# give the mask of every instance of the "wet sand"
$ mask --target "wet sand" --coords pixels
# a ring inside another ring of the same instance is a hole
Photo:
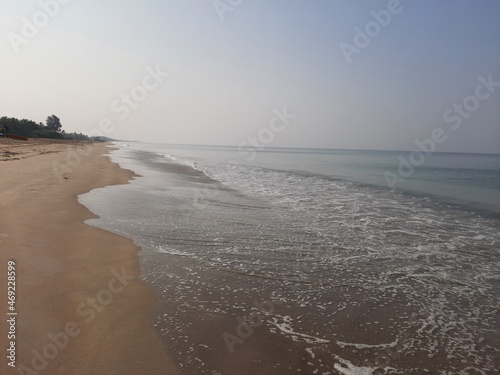
[[[139,273],[138,248],[128,239],[87,225],[82,221],[95,217],[84,206],[78,203],[77,196],[95,188],[116,184],[123,184],[133,177],[133,173],[120,168],[104,155],[108,149],[105,145],[76,142],[55,142],[44,140],[20,141],[1,139],[0,144],[0,286],[0,307],[3,317],[0,324],[0,342],[4,354],[11,343],[7,336],[7,261],[14,260],[16,269],[15,340],[16,368],[10,367],[6,356],[2,354],[0,361],[0,374],[177,374],[176,369],[162,343],[152,330],[151,319],[156,300],[149,287],[138,279]],[[59,169],[54,170],[55,162]]]
[[[126,233],[143,249],[140,253],[142,278],[150,284],[158,299],[154,318],[155,328],[184,374],[260,374],[277,375],[302,374],[347,375],[477,373],[476,368],[484,369],[484,374],[496,374],[497,321],[494,317],[496,293],[489,291],[478,298],[475,288],[465,289],[461,279],[439,278],[431,273],[441,259],[417,261],[409,244],[417,241],[396,231],[398,238],[391,237],[394,231],[387,231],[389,245],[400,244],[398,251],[386,250],[383,241],[377,257],[372,255],[373,248],[364,244],[366,233],[350,225],[359,223],[359,217],[344,216],[339,230],[330,225],[331,235],[304,221],[308,211],[289,211],[258,195],[250,195],[213,180],[198,170],[163,157],[160,153],[129,150],[125,147],[113,154],[113,160],[143,176],[126,185],[97,190],[83,196],[81,201],[102,217],[91,224],[118,233]],[[485,329],[478,326],[473,316],[466,316],[479,305],[487,319],[478,320]],[[446,227],[447,235],[453,237],[466,231],[452,227]],[[337,211],[330,219],[339,220],[343,213]],[[356,199],[354,192],[345,195],[346,199]],[[392,219],[393,210],[383,214]],[[450,267],[457,267],[455,256]],[[391,222],[385,228],[395,229]],[[485,225],[482,233],[490,233]],[[424,220],[424,214],[414,219]],[[415,262],[418,268],[410,268]]]

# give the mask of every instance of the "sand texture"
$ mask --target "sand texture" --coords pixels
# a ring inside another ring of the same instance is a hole
[[[156,301],[148,286],[139,280],[138,248],[128,239],[84,224],[84,220],[95,216],[77,202],[77,196],[94,188],[125,183],[134,176],[132,172],[121,169],[106,157],[107,147],[103,144],[38,140],[21,141],[1,139],[0,147],[0,310],[3,315],[0,324],[0,343],[4,353],[10,342],[7,338],[7,262],[12,259],[16,265],[16,368],[9,367],[7,358],[3,353],[0,360],[0,374],[134,374],[173,374],[177,372],[162,344],[151,328],[151,316]],[[78,147],[87,155],[80,158],[70,157]],[[64,168],[64,177],[54,171],[54,161]]]

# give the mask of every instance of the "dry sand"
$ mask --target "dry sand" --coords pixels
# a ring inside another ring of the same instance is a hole
[[[13,139],[0,137],[0,161],[9,161],[23,159],[43,154],[50,154],[72,149],[75,147],[83,145],[87,145],[87,142],[66,140],[40,139],[30,139],[27,141],[21,141]]]
[[[87,143],[32,140],[25,142],[0,138],[0,312],[3,316],[0,321],[1,374],[79,374],[83,375],[104,374],[177,374],[176,369],[158,337],[153,332],[150,319],[156,301],[149,287],[138,279],[139,271],[138,248],[128,239],[84,224],[83,220],[94,217],[86,208],[77,202],[77,196],[94,188],[125,183],[134,176],[132,172],[121,169],[104,156],[108,148],[103,144],[92,145],[90,154],[71,166],[62,180],[51,167],[55,161],[65,165],[71,151],[79,147],[89,147]],[[6,355],[9,342],[7,335],[7,263],[10,258],[16,262],[16,369],[8,367]]]

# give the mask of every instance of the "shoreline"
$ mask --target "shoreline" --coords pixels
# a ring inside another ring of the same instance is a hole
[[[343,189],[343,184],[312,185],[300,175],[293,175],[289,187],[271,174],[239,169],[227,175],[228,185],[209,178],[202,171],[164,156],[170,150],[143,146],[121,148],[113,153],[112,160],[142,176],[128,185],[112,187],[86,194],[82,201],[102,218],[91,222],[96,226],[132,237],[141,248],[142,279],[150,284],[158,298],[154,325],[169,351],[186,373],[211,373],[232,374],[236,368],[239,374],[342,373],[379,373],[389,366],[402,373],[459,372],[471,368],[494,372],[495,337],[492,333],[499,325],[495,319],[494,248],[488,244],[498,237],[497,223],[445,207],[373,191],[368,195],[364,189]],[[255,180],[255,189],[238,189],[238,181]],[[457,320],[465,323],[447,336]],[[307,200],[310,191],[318,193],[313,201]],[[471,315],[475,306],[482,306],[477,316]],[[212,175],[228,171],[224,165]],[[278,198],[266,194],[272,187]],[[456,307],[456,300],[456,295],[464,304]],[[473,358],[467,348],[476,348]],[[484,291],[479,297],[473,289]]]
[[[125,184],[134,176],[133,172],[122,169],[105,155],[109,149],[106,144],[94,144],[89,155],[84,157],[61,179],[53,169],[53,163],[66,164],[69,152],[89,143],[69,142],[31,141],[24,143],[0,142],[0,154],[9,155],[0,162],[0,205],[3,211],[0,217],[1,275],[0,305],[3,311],[7,312],[7,261],[15,261],[16,282],[15,325],[15,368],[8,365],[9,361],[4,354],[0,362],[1,372],[8,374],[87,374],[91,373],[146,374],[176,374],[177,370],[161,341],[153,329],[151,321],[156,302],[151,288],[139,279],[139,249],[132,240],[88,225],[83,221],[97,217],[76,200],[79,195],[94,189],[112,185]],[[13,144],[22,157],[15,161],[9,151]],[[8,349],[10,342],[6,335],[0,338],[2,348]],[[7,319],[2,319],[1,332],[8,332]]]

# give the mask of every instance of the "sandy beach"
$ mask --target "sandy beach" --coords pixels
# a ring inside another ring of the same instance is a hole
[[[4,315],[0,324],[2,355],[0,361],[0,374],[175,374],[177,371],[162,343],[152,330],[151,317],[155,304],[155,299],[149,287],[138,279],[139,273],[138,248],[128,239],[85,224],[84,220],[95,217],[84,206],[78,203],[77,196],[90,190],[108,185],[128,183],[134,173],[120,168],[105,156],[108,149],[106,145],[42,140],[19,141],[0,139],[0,244],[1,310]],[[15,263],[15,315],[5,317],[9,307],[7,303],[7,264],[9,260]],[[8,365],[11,360],[5,354],[12,345],[11,341],[15,341],[15,368]],[[64,173],[57,173],[53,165],[62,166]],[[15,339],[7,338],[7,332],[15,333]]]

